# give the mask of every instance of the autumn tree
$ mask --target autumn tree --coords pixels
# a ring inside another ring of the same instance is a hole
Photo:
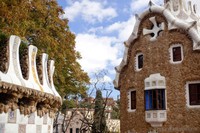
[[[54,77],[54,82],[58,91],[59,91],[61,96],[63,97],[71,94],[83,97],[86,93],[87,88],[86,85],[89,81],[88,75],[82,70],[80,65],[77,61],[77,59],[80,59],[80,55],[75,49],[75,35],[71,32],[69,28],[67,19],[61,19],[60,16],[64,13],[62,9],[55,0],[0,0],[0,32],[7,35],[11,35],[13,34],[19,36],[22,40],[27,42],[38,47],[39,53],[43,52],[48,53],[49,57],[55,60],[55,65],[56,67]]]

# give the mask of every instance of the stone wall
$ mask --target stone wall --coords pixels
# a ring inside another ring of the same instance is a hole
[[[190,37],[187,33],[188,32],[181,29],[167,30],[168,25],[165,18],[161,14],[151,13],[142,19],[139,27],[138,34],[138,38],[134,40],[129,48],[128,55],[128,61],[126,66],[124,66],[121,72],[119,80],[119,85],[121,97],[121,105],[120,109],[121,117],[121,133],[134,132],[145,133],[152,130],[156,130],[160,133],[179,133],[177,132],[186,133],[200,133],[200,109],[189,109],[186,105],[186,81],[195,81],[200,80],[200,51],[193,51],[193,43]],[[159,73],[166,78],[167,114],[167,120],[161,128],[152,128],[150,124],[145,121],[144,91],[144,81],[149,75]],[[156,41],[149,41],[151,36],[142,34],[142,28],[151,29],[152,25],[148,18],[156,16],[157,23],[165,22],[165,29],[159,35]],[[179,43],[183,45],[183,61],[179,64],[174,64],[170,63],[170,55],[169,50],[170,46],[175,43]],[[133,88],[136,89],[136,112],[128,112],[127,110],[128,100],[127,96],[128,90]],[[138,52],[142,52],[144,56],[143,62],[144,62],[142,70],[138,71],[135,71],[135,57]]]

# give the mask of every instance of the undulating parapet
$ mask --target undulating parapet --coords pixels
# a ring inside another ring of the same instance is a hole
[[[55,88],[53,81],[53,75],[55,67],[53,60],[48,60],[48,55],[44,53],[40,56],[37,56],[37,47],[30,45],[24,48],[20,47],[21,40],[19,37],[12,35],[9,40],[7,44],[1,44],[0,49],[0,57],[1,55],[0,62],[0,113],[6,113],[11,110],[13,111],[19,108],[20,114],[28,115],[32,113],[37,111],[37,116],[43,116],[48,113],[50,118],[54,117],[55,113],[58,109],[61,104],[61,98]]]

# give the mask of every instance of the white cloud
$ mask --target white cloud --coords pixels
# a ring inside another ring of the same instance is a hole
[[[88,34],[78,34],[76,38],[76,50],[77,50],[81,53],[82,59],[80,60],[79,61],[84,70],[88,72],[93,72],[96,70],[103,69],[107,69],[107,66],[113,66],[114,69],[114,67],[119,65],[122,59],[122,57],[124,53],[124,46],[123,42],[127,40],[131,34],[132,33],[135,22],[135,18],[136,17],[132,16],[126,21],[118,22],[116,22],[106,27],[101,26],[99,27],[93,27],[89,29]],[[107,36],[107,38],[105,32],[106,33],[117,33],[116,37],[111,37]],[[102,34],[105,34],[103,37],[95,35],[95,33],[100,31],[101,31]],[[110,70],[108,71],[112,71],[112,75],[114,70]]]
[[[113,46],[114,42],[115,44],[117,40],[115,37],[101,37],[97,36],[94,34],[78,34],[76,38],[76,50],[80,52],[82,57],[81,61],[80,59],[79,61],[82,67],[86,72],[90,73],[95,71],[98,70],[106,69],[107,66],[110,61],[117,60],[118,54],[118,48]]]
[[[134,12],[136,11],[137,12],[141,10],[142,9],[143,9],[148,6],[149,0],[132,0],[131,6],[131,10]],[[158,4],[163,4],[163,0],[152,0],[152,2],[157,4],[160,5]]]
[[[64,9],[65,13],[63,16],[64,18],[68,18],[71,22],[72,21],[77,17],[80,17],[85,21],[89,23],[95,23],[96,21],[101,22],[105,19],[107,19],[108,20],[117,16],[117,13],[115,9],[111,7],[106,7],[106,3],[104,2],[100,2],[89,0],[82,0],[81,2],[77,1],[73,3],[68,7],[67,7]]]
[[[102,26],[98,27],[93,27],[88,30],[89,33],[94,33],[101,32],[102,31],[104,27]]]
[[[123,21],[121,22],[119,21],[105,27],[101,26],[97,27],[93,27],[88,30],[88,33],[93,33],[93,34],[97,33],[106,34],[113,33],[117,33],[117,38],[118,42],[122,43],[128,39],[131,34],[133,30],[134,26],[136,19],[135,21],[135,16],[131,16],[127,21]]]
[[[134,26],[136,19],[135,21],[135,16],[131,16],[127,21],[120,22],[116,22],[109,26],[105,28],[105,32],[111,33],[109,32],[118,32],[118,37],[119,41],[123,42],[127,40],[128,40],[128,39],[131,34],[133,30]]]

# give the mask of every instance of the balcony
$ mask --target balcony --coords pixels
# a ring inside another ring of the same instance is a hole
[[[152,127],[162,127],[163,123],[167,121],[167,114],[166,110],[152,110],[150,111],[145,111],[145,118],[146,122],[150,123]]]

